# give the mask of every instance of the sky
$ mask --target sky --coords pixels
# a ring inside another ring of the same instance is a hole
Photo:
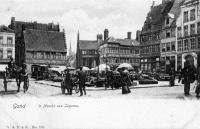
[[[132,32],[132,38],[135,38],[136,31],[141,29],[152,4],[152,0],[1,0],[0,9],[0,24],[9,25],[12,16],[18,21],[28,21],[26,22],[36,21],[42,23],[51,23],[49,22],[59,23],[61,30],[65,29],[66,39],[67,44],[69,49],[69,44],[71,41],[72,50],[76,52],[77,36],[78,30],[80,34],[80,40],[96,40],[96,34],[103,34],[104,29],[107,28],[109,31],[109,36],[112,36],[116,38],[127,38],[127,32]],[[161,3],[161,0],[154,0],[156,5]]]

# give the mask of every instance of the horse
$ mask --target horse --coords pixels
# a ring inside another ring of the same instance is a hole
[[[17,90],[18,93],[20,91],[20,87],[21,83],[24,79],[25,76],[22,75],[22,67],[20,67],[14,64],[12,68],[7,69],[6,72],[5,77],[8,78],[12,79],[15,78],[17,85],[18,89]]]

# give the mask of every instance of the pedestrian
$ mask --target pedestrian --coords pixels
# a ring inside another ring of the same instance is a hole
[[[184,85],[184,92],[185,96],[191,95],[190,94],[190,89],[191,75],[190,67],[188,61],[187,63],[186,61],[185,66],[182,71],[182,75],[183,79],[182,82]]]
[[[121,73],[121,80],[122,90],[122,94],[127,94],[131,92],[129,87],[129,83],[130,79],[128,75],[128,72],[124,69],[126,68],[122,68]]]
[[[196,97],[199,98],[200,96],[199,97],[200,91],[200,67],[198,68],[197,77],[197,84],[195,92],[196,93]]]
[[[26,67],[26,65],[24,62],[22,65],[21,78],[21,82],[25,82],[24,83],[23,87],[25,91],[24,92],[28,90],[28,75]]]
[[[65,86],[69,95],[72,95],[72,82],[71,75],[68,69],[66,71],[65,79],[64,77]]]
[[[78,74],[79,84],[80,96],[83,96],[83,92],[84,90],[84,95],[86,95],[85,84],[86,80],[86,76],[85,72],[82,71],[82,67],[80,67],[80,70]]]
[[[175,73],[173,68],[171,68],[169,73],[170,77],[169,85],[172,86],[176,85],[175,84]]]

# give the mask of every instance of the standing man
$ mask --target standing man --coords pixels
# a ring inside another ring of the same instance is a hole
[[[14,58],[10,57],[10,61],[8,63],[8,71],[12,74],[13,73],[14,63],[13,59]]]
[[[69,69],[67,69],[67,71],[66,75],[64,79],[65,83],[65,86],[69,95],[72,95],[72,85],[71,74],[69,73]]]
[[[86,80],[86,76],[85,72],[82,71],[82,67],[80,67],[80,70],[78,74],[79,83],[80,95],[81,96],[83,96],[83,92],[84,90],[84,95],[86,95],[85,84]]]
[[[190,67],[188,61],[187,63],[186,61],[185,66],[182,71],[183,82],[184,84],[184,92],[185,96],[186,96],[190,95],[189,91],[190,93],[190,86],[191,78],[191,74]]]
[[[170,86],[174,86],[175,84],[175,73],[173,68],[172,67],[169,73],[170,77],[170,84],[169,82]]]

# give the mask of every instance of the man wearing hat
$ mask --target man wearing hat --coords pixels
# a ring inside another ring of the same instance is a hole
[[[12,57],[10,57],[10,61],[8,63],[8,70],[12,73],[13,72],[14,62]]]
[[[87,73],[83,72],[82,67],[80,67],[80,71],[78,72],[79,86],[80,92],[80,96],[82,96],[83,95],[83,91],[84,91],[84,95],[87,95],[86,94],[85,86],[86,78],[86,74]]]

